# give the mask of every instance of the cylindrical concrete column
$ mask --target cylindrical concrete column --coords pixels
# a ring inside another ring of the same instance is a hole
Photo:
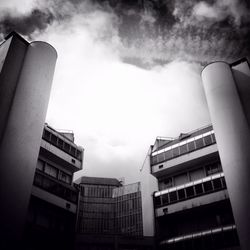
[[[231,69],[229,65],[223,62],[215,62],[205,67],[202,73],[202,78],[212,123],[214,128],[216,139],[228,190],[234,216],[242,250],[248,250],[250,246],[250,196],[250,136],[248,123],[245,115],[242,106]]]
[[[1,203],[0,208],[1,239],[0,244],[0,249],[12,249],[14,244],[20,241],[23,232],[31,191],[41,140],[47,109],[57,55],[55,48],[44,42],[31,42],[28,46],[23,63],[10,109],[4,133],[0,147],[0,199]]]

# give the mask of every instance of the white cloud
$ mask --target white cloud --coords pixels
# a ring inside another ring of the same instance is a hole
[[[122,62],[120,58],[122,47],[118,35],[116,26],[113,21],[113,16],[101,11],[93,12],[86,15],[77,14],[67,23],[55,23],[37,38],[45,40],[52,44],[58,51],[58,59],[47,117],[47,123],[56,128],[72,129],[75,133],[76,142],[85,148],[85,158],[83,174],[88,175],[120,177],[125,176],[127,182],[139,181],[139,170],[149,147],[157,136],[176,136],[181,132],[186,132],[209,122],[208,114],[200,81],[199,68],[194,64],[175,61],[163,67],[156,67],[150,70],[145,70]]]

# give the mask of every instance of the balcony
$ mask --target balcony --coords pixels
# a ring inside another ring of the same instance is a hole
[[[214,228],[211,228],[207,230],[195,232],[189,234],[183,235],[176,237],[167,239],[160,241],[159,245],[159,249],[164,249],[175,250],[179,250],[192,249],[196,250],[205,249],[233,249],[238,250],[239,245],[239,241],[235,224],[226,225]]]
[[[171,188],[160,191],[154,193],[154,202],[156,215],[157,217],[169,214],[199,206],[211,203],[225,199],[228,199],[228,194],[226,189],[226,185],[223,173],[219,173],[199,180],[187,183],[187,184]]]

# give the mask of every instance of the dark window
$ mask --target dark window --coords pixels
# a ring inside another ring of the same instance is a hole
[[[159,165],[159,169],[163,168],[163,165]]]
[[[216,142],[215,134],[214,133],[211,135],[212,137],[213,142]]]
[[[213,143],[212,140],[212,139],[211,135],[207,135],[209,136],[205,136],[204,139],[205,145],[209,145]]]
[[[194,151],[195,149],[195,145],[194,141],[192,141],[188,143],[188,150],[190,151]]]
[[[185,190],[183,189],[181,189],[177,191],[178,193],[179,200],[182,200],[186,198],[185,195]]]
[[[194,191],[193,186],[189,186],[191,187],[187,187],[186,190],[187,197],[191,197],[194,196]]]
[[[61,148],[63,148],[63,140],[58,138],[58,146]]]
[[[164,205],[169,204],[169,199],[168,194],[163,194],[162,197],[162,204]]]
[[[174,202],[177,201],[177,192],[175,191],[173,191],[169,193],[170,202]]]
[[[206,166],[206,169],[207,175],[212,175],[221,171],[220,165],[218,163],[214,163],[214,164]]]
[[[220,178],[215,179],[213,181],[214,189],[221,189],[222,188],[222,184]]]
[[[202,184],[198,184],[194,186],[195,188],[196,194],[198,195],[203,193],[203,191]]]
[[[201,138],[197,140],[195,140],[196,148],[197,149],[202,148],[204,146],[203,139]]]
[[[57,138],[53,133],[51,137],[51,141],[55,146],[57,143]]]
[[[179,147],[175,147],[177,148],[172,149],[173,153],[173,157],[175,157],[179,156]]]
[[[159,196],[157,197],[155,197],[155,205],[157,206],[161,206],[161,197]]]
[[[157,162],[157,155],[151,157],[151,161],[152,165],[156,164]]]
[[[187,151],[187,144],[183,144],[185,145],[180,146],[180,154],[184,154],[187,153],[188,149]]]
[[[209,192],[213,190],[212,184],[211,181],[206,181],[208,182],[204,182],[203,184],[205,192]]]
[[[172,178],[169,178],[163,181],[164,185],[164,188],[172,187]]]
[[[37,165],[37,169],[41,170],[39,171],[44,171],[44,168],[45,162],[39,159],[38,158]]]
[[[173,157],[172,154],[172,150],[169,150],[165,152],[165,160],[171,159]]]
[[[46,164],[44,172],[49,175],[55,178],[57,178],[58,174],[58,169],[57,169],[54,167],[48,164]]]
[[[225,189],[226,188],[226,184],[225,179],[224,177],[221,178],[222,184],[222,185]]]
[[[64,143],[64,149],[68,152],[69,152],[70,146],[68,143]]]
[[[43,135],[44,139],[48,140],[49,141],[50,141],[51,133],[49,131],[45,130],[44,129],[44,134]]]
[[[158,162],[164,161],[164,153],[160,153],[159,155],[158,153]]]

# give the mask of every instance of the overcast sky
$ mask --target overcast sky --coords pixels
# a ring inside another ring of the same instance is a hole
[[[187,132],[210,123],[209,116],[200,78],[200,72],[205,64],[215,60],[224,60],[231,62],[250,54],[250,15],[248,1],[232,0],[187,1],[177,0],[133,0],[87,1],[73,0],[69,1],[1,0],[0,7],[0,35],[2,39],[12,30],[16,30],[28,40],[43,40],[53,45],[58,53],[58,58],[46,121],[56,129],[68,129],[74,131],[77,144],[85,148],[84,168],[81,174],[90,176],[125,177],[126,183],[139,181],[139,172],[150,145],[154,143],[156,136],[176,137],[182,132]]]

